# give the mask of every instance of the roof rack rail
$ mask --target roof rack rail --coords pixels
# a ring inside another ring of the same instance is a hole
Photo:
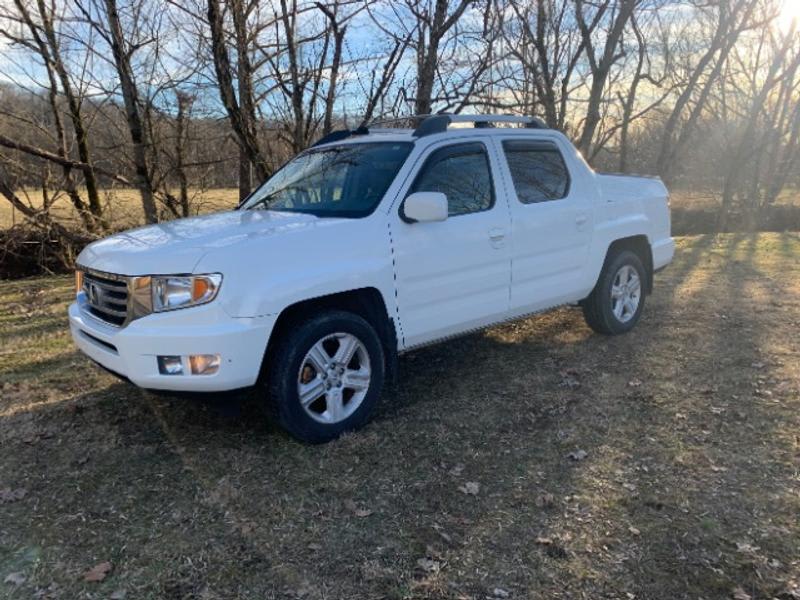
[[[445,132],[451,123],[473,123],[476,128],[492,127],[494,123],[513,123],[524,124],[526,128],[547,129],[546,124],[540,119],[536,117],[509,115],[461,115],[441,114],[427,116],[413,133],[414,137],[420,137]]]
[[[340,141],[355,135],[369,135],[369,130],[367,127],[363,125],[354,130],[340,130],[334,131],[324,136],[310,147],[315,147],[324,144]]]

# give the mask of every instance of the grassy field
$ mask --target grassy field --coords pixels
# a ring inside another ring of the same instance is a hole
[[[134,189],[103,190],[103,201],[104,211],[115,230],[133,227],[143,223],[143,214],[139,192]],[[193,213],[200,214],[233,208],[238,204],[238,189],[222,188],[221,189],[197,190],[190,190],[190,199]],[[78,224],[78,214],[66,197],[62,195],[55,201],[51,210],[63,224]],[[0,203],[0,229],[6,228],[21,221],[22,217],[9,203],[3,199]],[[18,190],[18,195],[29,205],[37,208],[42,206],[42,195],[40,190]]]
[[[135,189],[116,189],[104,191],[104,203],[105,211],[114,229],[123,229],[141,224],[143,219],[140,196]],[[190,192],[192,211],[199,214],[233,208],[238,204],[238,190],[231,188],[224,189],[194,190]],[[677,190],[672,194],[671,205],[673,210],[694,209],[713,210],[719,206],[719,199],[713,191],[695,190]],[[52,210],[59,220],[68,224],[77,223],[77,215],[66,197],[61,197],[55,203]],[[0,204],[0,229],[6,228],[21,220],[19,213],[15,214],[10,204],[2,200]],[[20,190],[19,194],[30,206],[41,207],[42,197],[40,190]],[[800,191],[792,189],[783,193],[779,199],[778,204],[800,204]]]
[[[253,398],[243,402],[238,415],[229,406],[152,396],[114,380],[76,353],[68,337],[65,310],[71,294],[69,277],[4,282],[0,288],[0,598],[321,599],[420,598],[757,599],[800,598],[800,237],[796,233],[682,237],[675,263],[659,276],[641,323],[632,334],[611,339],[592,334],[576,309],[564,309],[403,356],[398,387],[387,390],[376,420],[363,431],[318,448],[299,445],[262,418]]]

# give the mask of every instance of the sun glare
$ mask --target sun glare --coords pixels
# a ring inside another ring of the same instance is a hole
[[[783,0],[777,24],[783,32],[788,32],[792,26],[793,22],[796,21],[795,30],[800,30],[800,0]]]

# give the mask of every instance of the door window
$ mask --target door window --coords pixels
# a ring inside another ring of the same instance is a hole
[[[502,144],[513,182],[519,201],[526,204],[557,200],[564,198],[568,195],[570,182],[567,168],[560,152],[554,144],[547,142],[516,140],[505,140]]]
[[[488,155],[482,143],[468,143],[448,146],[439,149],[430,154],[411,188],[409,193],[422,191],[441,192],[447,196],[449,217],[487,210],[494,205],[494,195]]]

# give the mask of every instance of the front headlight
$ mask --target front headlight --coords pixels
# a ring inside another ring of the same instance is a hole
[[[160,312],[196,306],[210,302],[215,298],[219,290],[222,279],[222,274],[210,274],[206,275],[180,276],[158,276],[138,277],[133,280],[133,303],[135,313],[141,316],[154,312]]]
[[[221,274],[213,274],[209,275],[185,276],[171,276],[167,277],[155,276],[151,277],[152,308],[154,312],[159,312],[199,305],[212,301],[218,293],[222,278]]]

